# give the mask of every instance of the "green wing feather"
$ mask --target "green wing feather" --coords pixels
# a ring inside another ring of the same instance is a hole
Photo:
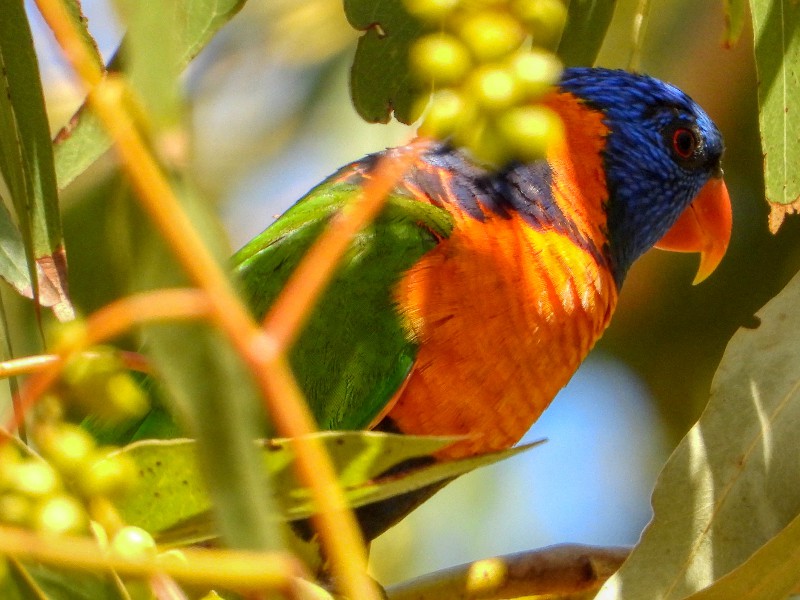
[[[291,351],[290,362],[321,429],[364,429],[381,411],[403,382],[414,362],[417,346],[403,326],[393,300],[393,289],[403,273],[452,232],[451,216],[443,210],[397,193],[389,197],[384,209],[375,221],[356,236]],[[258,319],[265,314],[302,258],[333,215],[360,191],[359,186],[333,179],[320,185],[286,212],[283,216],[233,256],[234,269],[241,281],[244,296]]]

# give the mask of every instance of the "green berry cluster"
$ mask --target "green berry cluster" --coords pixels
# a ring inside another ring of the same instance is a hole
[[[476,158],[494,166],[501,166],[513,160],[532,161],[543,157],[549,145],[564,135],[559,116],[539,102],[561,75],[561,64],[549,48],[557,42],[566,20],[566,9],[560,0],[403,0],[408,12],[426,24],[428,31],[412,43],[409,58],[412,72],[424,94],[417,109],[420,115],[428,107],[419,131],[423,135],[440,139],[450,137],[458,145],[468,147]]]
[[[89,415],[94,419],[102,423],[111,425],[142,416],[149,410],[149,399],[130,374],[116,349],[104,346],[94,346],[91,352],[75,354],[66,361],[58,391],[71,415],[77,418]]]
[[[28,527],[46,534],[78,534],[86,532],[90,518],[88,507],[99,499],[113,498],[127,490],[135,472],[135,466],[127,455],[113,453],[112,449],[97,447],[93,438],[82,428],[64,421],[38,422],[33,429],[33,437],[41,456],[21,450],[9,440],[0,447],[0,521],[14,525]]]

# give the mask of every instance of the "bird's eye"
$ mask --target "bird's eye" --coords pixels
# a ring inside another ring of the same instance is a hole
[[[698,146],[698,141],[694,131],[685,127],[679,127],[674,130],[672,137],[672,147],[675,154],[680,158],[686,160],[692,158]]]

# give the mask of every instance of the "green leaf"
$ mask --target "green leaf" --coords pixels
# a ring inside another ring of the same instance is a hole
[[[205,46],[215,33],[241,9],[246,0],[181,0],[170,3],[139,3],[143,20],[148,21],[156,10],[169,12],[175,15],[174,20],[162,19],[162,26],[166,29],[172,27],[167,38],[173,41],[167,44],[174,47],[170,54],[178,56],[178,71],[182,70]],[[58,187],[63,189],[90,166],[110,147],[111,143],[103,128],[89,111],[82,107],[76,114],[71,124],[57,135],[55,154]],[[131,74],[131,82],[134,89],[140,90],[142,84],[152,92],[146,96],[154,99],[153,93],[159,90],[163,91],[161,75],[148,72],[146,65],[151,64],[155,57],[151,52],[144,60],[143,69],[138,69],[139,75]],[[144,22],[141,36],[136,35],[142,41],[149,26],[159,26]],[[157,71],[172,72],[161,64]],[[142,81],[141,76],[147,80],[152,75],[156,80]],[[129,73],[125,65],[122,72]]]
[[[328,432],[313,434],[322,440],[333,461],[341,485],[351,506],[356,507],[386,499],[448,479],[523,451],[530,446],[464,459],[432,464],[421,464],[391,475],[390,469],[409,460],[430,455],[458,438],[419,437],[360,431],[356,432]],[[138,482],[134,492],[120,504],[119,509],[125,521],[157,533],[180,527],[183,534],[194,541],[201,537],[212,537],[215,532],[207,514],[210,504],[205,492],[195,456],[194,440],[148,440],[135,443],[121,450],[135,460],[138,466]],[[281,517],[285,519],[300,519],[310,517],[314,511],[308,492],[296,480],[292,466],[295,457],[290,440],[272,440],[263,444],[262,457],[265,470],[270,476],[281,507]],[[183,526],[193,520],[191,529]]]
[[[8,0],[0,4],[0,172],[7,186],[19,226],[26,258],[27,282],[23,281],[18,242],[9,222],[2,226],[3,243],[9,260],[0,259],[0,274],[22,293],[53,309],[58,319],[67,320],[75,316],[67,292],[66,259],[61,228],[52,148],[37,62],[32,39],[22,0]],[[7,214],[0,214],[0,220],[6,219]]]
[[[593,66],[604,40],[616,7],[616,0],[570,0],[568,8],[568,19],[557,52],[566,67],[579,66]]]
[[[745,0],[725,0],[724,5],[725,20],[726,26],[724,41],[727,47],[731,47],[737,43],[743,31],[746,18],[745,11],[746,4]]]
[[[654,518],[621,570],[605,585],[597,599],[653,600],[682,598],[708,586],[752,558],[763,565],[763,556],[754,555],[766,542],[778,546],[763,549],[778,562],[759,576],[750,566],[741,575],[760,578],[756,589],[766,592],[784,588],[790,575],[782,570],[796,572],[798,533],[795,521],[800,510],[800,453],[796,452],[800,412],[800,373],[795,366],[800,362],[800,315],[796,309],[800,298],[800,276],[796,276],[784,290],[758,313],[760,324],[756,329],[741,329],[732,337],[713,381],[710,401],[702,416],[673,453],[660,476],[652,498]],[[780,549],[793,544],[792,551],[780,556]]]
[[[8,564],[9,574],[0,581],[0,596],[5,600],[139,600],[143,595],[123,593],[109,574],[91,573],[65,570],[52,566],[31,562],[20,562],[10,558]]]
[[[359,115],[368,122],[389,122],[393,111],[396,119],[407,124],[413,121],[413,109],[417,94],[413,89],[409,72],[408,57],[410,44],[422,32],[422,25],[408,14],[399,0],[345,0],[344,4],[346,16],[353,27],[364,32],[359,41],[353,63],[350,82],[352,100]]]
[[[800,37],[797,33],[800,22],[800,4],[792,0],[750,0],[755,38],[755,55],[758,80],[759,121],[764,161],[765,195],[771,207],[770,228],[775,233],[786,215],[800,209],[800,171],[796,168],[800,161],[800,145],[796,142],[800,136],[800,114],[793,103],[800,93]]]
[[[274,549],[280,546],[280,538],[270,519],[271,493],[252,440],[263,436],[264,415],[260,395],[256,389],[250,372],[226,338],[212,325],[204,323],[167,323],[149,325],[143,329],[144,345],[166,387],[170,413],[176,417],[183,431],[198,440],[197,452],[207,487],[212,497],[218,523],[225,541],[231,546],[248,549]],[[172,253],[149,222],[136,224],[135,269],[131,276],[136,289],[155,289],[185,285],[189,282]],[[175,182],[173,186],[193,224],[223,268],[230,253],[220,226],[209,205],[200,199],[188,182]]]

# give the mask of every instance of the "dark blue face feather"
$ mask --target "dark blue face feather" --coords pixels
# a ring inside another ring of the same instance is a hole
[[[560,87],[585,101],[587,105],[604,113],[604,120],[610,131],[606,144],[604,160],[609,196],[607,211],[609,250],[616,279],[621,284],[631,264],[666,233],[711,176],[720,176],[720,161],[723,151],[723,141],[718,129],[703,110],[683,92],[671,85],[650,77],[616,70],[581,68],[565,69]],[[681,156],[674,148],[676,142],[683,151],[682,142],[696,140],[688,157]]]

